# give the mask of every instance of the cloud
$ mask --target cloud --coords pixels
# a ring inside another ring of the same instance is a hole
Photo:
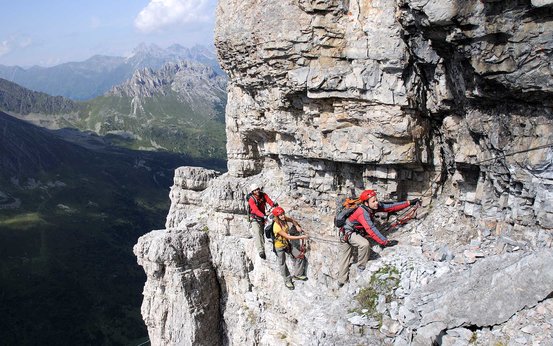
[[[214,11],[216,0],[150,0],[150,2],[138,15],[135,19],[134,24],[140,31],[149,32],[159,30],[170,26],[177,25],[204,23],[208,23],[212,21],[214,17]]]
[[[0,56],[5,55],[17,49],[26,48],[32,44],[32,40],[30,37],[22,35],[13,35],[1,41],[0,42]]]
[[[11,48],[9,42],[6,40],[0,42],[0,56],[4,55],[10,52],[11,50]]]

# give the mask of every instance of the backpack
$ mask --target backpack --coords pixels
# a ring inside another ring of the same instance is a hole
[[[272,215],[270,215],[267,220],[264,229],[264,233],[266,238],[269,239],[274,242],[274,234],[273,230],[274,220],[274,216]]]
[[[272,248],[274,253],[276,254],[275,240],[275,236],[273,230],[273,226],[275,222],[274,220],[274,216],[270,215],[266,221],[265,227],[264,228],[264,232],[265,236],[272,244]]]
[[[351,198],[347,197],[340,200],[338,200],[335,218],[334,219],[334,223],[336,227],[340,228],[344,226],[346,222],[348,217],[355,211],[361,202],[358,198]]]
[[[251,191],[250,193],[247,193],[245,199],[245,204],[246,210],[248,217],[249,220],[251,216],[251,209],[249,205],[249,200],[252,196],[252,195]],[[250,219],[249,221],[251,221]]]

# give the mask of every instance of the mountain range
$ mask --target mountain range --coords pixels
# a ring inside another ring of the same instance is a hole
[[[88,102],[84,117],[76,124],[78,128],[93,130],[100,134],[114,134],[125,135],[128,140],[132,141],[132,149],[161,149],[176,152],[184,152],[197,157],[226,158],[225,144],[224,113],[226,102],[226,77],[218,74],[209,66],[191,61],[182,61],[174,63],[167,63],[160,70],[145,69],[137,70],[129,81],[114,87],[106,94]]]
[[[83,131],[91,131],[110,139],[114,145],[143,150],[163,150],[187,154],[197,157],[206,157],[222,159],[226,158],[225,145],[224,111],[226,103],[226,76],[208,64],[210,57],[207,50],[194,49],[190,50],[173,46],[170,55],[167,50],[155,50],[143,48],[133,56],[137,64],[141,65],[147,60],[159,62],[170,57],[176,57],[188,52],[188,56],[197,60],[182,60],[166,63],[157,69],[148,67],[135,70],[129,79],[118,85],[114,85],[102,95],[87,101],[73,101],[67,98],[29,90],[7,80],[0,79],[0,108],[14,116],[40,126],[52,129],[73,128]],[[110,71],[104,71],[105,79],[110,75]]]
[[[55,96],[63,96],[75,100],[87,100],[102,95],[114,86],[121,83],[130,78],[137,69],[146,68],[158,69],[166,63],[182,60],[192,60],[210,66],[219,74],[223,74],[218,64],[215,53],[206,47],[200,46],[189,48],[176,44],[164,49],[155,45],[140,44],[129,57],[96,55],[82,62],[70,62],[50,67],[34,66],[30,68],[24,68],[17,66],[8,66],[0,65],[0,78],[16,83],[31,90],[43,92]]]

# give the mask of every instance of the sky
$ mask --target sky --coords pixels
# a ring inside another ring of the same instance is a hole
[[[34,65],[43,66],[51,66],[70,61],[83,61],[94,55],[128,56],[139,43],[154,44],[164,48],[177,43],[189,48],[197,44],[212,45],[215,16],[216,0],[0,0],[0,65],[29,67]]]

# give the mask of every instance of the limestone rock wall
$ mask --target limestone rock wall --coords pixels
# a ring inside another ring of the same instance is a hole
[[[208,244],[209,239],[206,233],[200,230],[189,229],[187,232],[153,231],[140,239],[134,250],[139,255],[139,263],[144,269],[148,278],[144,290],[144,301],[142,307],[143,317],[148,328],[151,343],[158,345],[176,344],[181,345],[218,345],[221,339],[220,326],[220,289],[211,260]]]
[[[159,237],[171,239],[176,233],[186,239],[193,229],[202,229],[209,239],[205,265],[213,265],[220,290],[218,302],[221,322],[219,343],[231,345],[253,344],[268,345],[440,344],[493,343],[552,343],[553,307],[549,298],[553,289],[550,265],[553,222],[553,131],[552,97],[553,1],[327,0],[220,0],[217,13],[216,42],[220,62],[229,76],[228,99],[226,112],[228,172],[223,174],[201,168],[183,167],[176,171],[165,235]],[[401,240],[398,247],[379,249],[365,272],[358,273],[352,265],[349,285],[336,289],[338,242],[332,222],[337,196],[357,194],[365,188],[377,189],[381,199],[423,198],[424,206],[417,219],[387,236]],[[249,229],[244,199],[248,184],[256,182],[310,233],[308,281],[298,283],[294,291],[285,290],[268,242],[265,262],[257,256]],[[149,273],[143,309],[151,335],[159,335],[164,328],[179,334],[183,326],[162,316],[153,317],[151,301],[168,295],[159,291],[160,279]],[[376,313],[364,311],[354,297],[377,281],[389,279],[380,270],[395,267],[398,283],[391,294],[376,294]],[[205,327],[197,315],[186,315],[193,320],[199,333]],[[134,248],[140,260],[148,247]],[[183,276],[175,287],[188,285]],[[548,332],[532,333],[536,326]]]

